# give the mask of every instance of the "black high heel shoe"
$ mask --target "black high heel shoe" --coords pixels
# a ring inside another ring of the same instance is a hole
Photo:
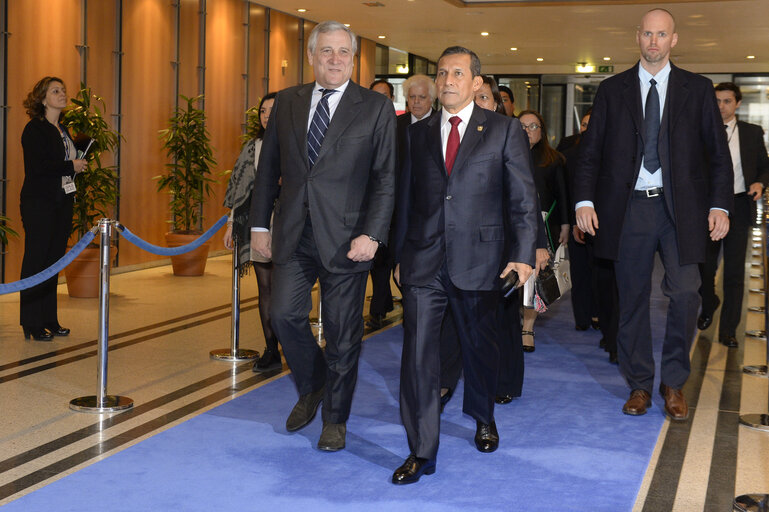
[[[31,336],[34,340],[39,341],[44,341],[48,342],[53,340],[53,333],[49,329],[43,328],[36,330],[30,329],[25,327],[23,328],[25,339],[29,340]]]
[[[52,334],[53,336],[64,337],[68,336],[70,333],[70,329],[68,328],[63,327],[57,324],[55,326],[51,326],[47,328]]]
[[[530,345],[523,344],[523,351],[528,353],[536,351],[535,350],[535,346],[533,345],[534,344]],[[532,337],[532,341],[534,341],[534,333],[533,331],[523,330],[522,332],[522,336],[526,336],[529,335]]]

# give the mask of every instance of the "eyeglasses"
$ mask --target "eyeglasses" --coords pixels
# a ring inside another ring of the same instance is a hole
[[[541,128],[541,126],[535,123],[531,123],[527,125],[526,124],[522,124],[523,129],[527,131],[535,131]]]

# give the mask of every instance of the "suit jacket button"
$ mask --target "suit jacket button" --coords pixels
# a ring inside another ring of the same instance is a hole
[[[444,199],[449,200],[453,199],[452,198],[452,197],[453,196],[449,195]]]

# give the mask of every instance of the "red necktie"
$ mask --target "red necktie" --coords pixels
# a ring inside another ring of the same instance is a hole
[[[458,130],[458,125],[461,121],[460,116],[452,116],[449,120],[452,126],[448,137],[445,158],[445,164],[448,176],[450,176],[454,162],[455,161],[460,143],[459,131]]]

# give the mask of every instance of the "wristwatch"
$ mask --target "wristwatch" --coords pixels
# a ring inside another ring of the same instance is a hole
[[[375,242],[379,245],[383,244],[382,243],[380,240],[370,235],[368,235],[368,236],[371,241]]]

